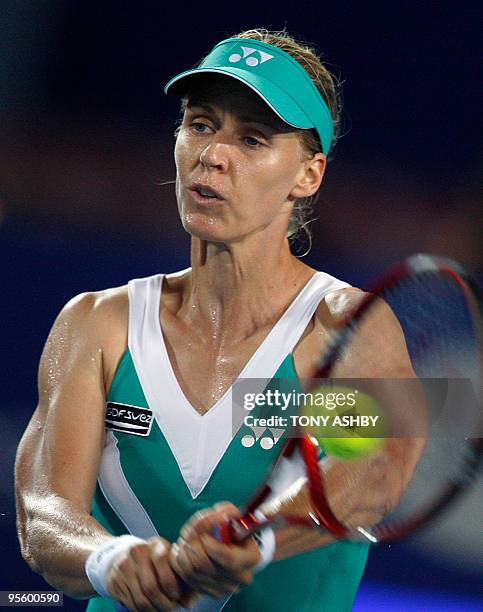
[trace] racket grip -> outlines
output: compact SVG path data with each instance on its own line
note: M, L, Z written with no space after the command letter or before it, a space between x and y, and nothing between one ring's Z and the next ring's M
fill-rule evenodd
M221 610L232 595L229 594L219 599L215 599L205 595L198 599L189 610L192 612L217 612ZM230 524L226 522L221 525L217 526L212 530L211 535L216 539L225 543L229 543L233 540L230 535ZM190 588L183 580L179 579L179 585L182 594L185 594ZM130 612L122 603L116 603L116 612ZM181 612L186 609L180 607L174 612Z

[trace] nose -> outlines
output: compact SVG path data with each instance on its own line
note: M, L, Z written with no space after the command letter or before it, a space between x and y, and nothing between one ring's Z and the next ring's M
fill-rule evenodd
M219 142L212 141L200 152L200 163L206 168L216 168L225 172L228 167L228 155L227 144Z

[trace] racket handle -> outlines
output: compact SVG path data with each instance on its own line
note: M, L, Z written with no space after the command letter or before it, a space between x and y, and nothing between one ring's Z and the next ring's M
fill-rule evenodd
M228 594L219 599L215 599L206 595L201 597L189 608L190 612L218 612L222 610L224 606L230 598L232 594ZM229 543L233 540L230 536L230 526L227 521L220 526L215 527L212 531L211 535L218 540L225 543ZM180 579L179 584L182 594L186 593L189 589L189 587L185 582ZM116 612L130 612L122 603L116 603ZM180 607L175 610L175 612L181 612L186 609Z

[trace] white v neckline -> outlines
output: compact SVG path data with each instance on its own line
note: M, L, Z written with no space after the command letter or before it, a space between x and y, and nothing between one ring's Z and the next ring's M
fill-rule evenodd
M176 375L170 359L166 344L164 333L162 329L160 317L163 281L165 276L163 273L159 275L158 315L157 319L158 337L152 341L159 341L161 347L164 360L164 365L170 376L178 398L179 404L184 406L193 418L206 419L210 413L220 409L231 394L234 386L238 380L245 378L258 378L250 372L254 370L257 362L257 357L263 350L264 345L270 343L270 337L276 335L277 331L288 317L298 302L314 282L314 278L323 273L315 272L308 280L277 321L253 353L236 379L227 389L225 393L203 414L202 414L191 404L183 390Z
M168 355L160 320L160 306L162 274L133 280L128 282L129 302L128 344L135 370L148 405L158 426L172 453L192 498L196 498L204 489L242 424L244 415L238 417L233 409L232 385L220 399L202 416L187 400L176 378ZM285 358L293 349L305 329L322 298L329 292L349 285L322 272L317 272L312 276L287 308L248 361L235 383L242 378L256 379L255 384L260 386L260 393L274 376Z

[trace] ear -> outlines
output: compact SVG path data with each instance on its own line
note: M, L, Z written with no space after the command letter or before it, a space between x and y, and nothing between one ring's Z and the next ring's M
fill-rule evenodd
M305 161L300 173L299 177L294 187L290 193L291 198L295 199L308 197L316 193L320 186L324 175L327 162L326 156L322 153L316 153L313 157Z

